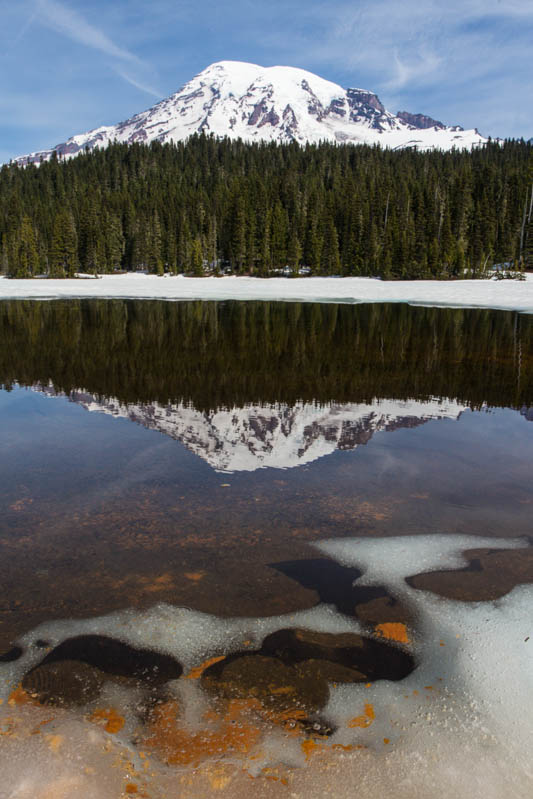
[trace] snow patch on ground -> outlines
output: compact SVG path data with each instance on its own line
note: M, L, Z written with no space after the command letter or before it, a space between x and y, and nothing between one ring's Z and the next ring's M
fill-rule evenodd
M268 279L228 276L221 278L186 278L182 276L158 276L135 273L116 275L105 275L98 279L31 279L27 280L0 278L0 299L121 298L175 300L249 300L345 303L401 302L440 307L457 307L490 308L533 313L533 275L527 275L524 281L505 280L409 281L383 281L373 278L352 277L342 278L327 277L297 278L272 278Z

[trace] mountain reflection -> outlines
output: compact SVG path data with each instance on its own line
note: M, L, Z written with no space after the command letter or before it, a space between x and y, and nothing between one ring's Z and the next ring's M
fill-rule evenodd
M431 419L458 418L464 407L452 400L431 400L426 402L385 400L372 404L329 404L321 406L311 403L252 405L209 412L198 410L191 406L153 403L124 405L115 399L104 400L82 391L72 391L67 398L87 410L124 418L177 440L219 472L254 471L260 468L290 468L312 462L337 450L350 450L368 442L375 433L420 425ZM34 386L35 390L50 396L60 396L53 387Z

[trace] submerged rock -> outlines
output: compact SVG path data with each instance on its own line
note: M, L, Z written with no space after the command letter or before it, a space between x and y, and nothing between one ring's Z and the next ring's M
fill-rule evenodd
M61 706L70 706L83 705L97 698L104 683L105 676L99 669L78 661L64 660L50 663L42 663L26 674L22 682L23 689L33 698L42 704Z
M284 711L294 709L303 710L307 713L315 712L325 705L329 696L327 680L318 678L316 673L302 671L275 658L249 654L226 660L206 672L202 682L206 688L226 698L256 698L266 707L278 711Z

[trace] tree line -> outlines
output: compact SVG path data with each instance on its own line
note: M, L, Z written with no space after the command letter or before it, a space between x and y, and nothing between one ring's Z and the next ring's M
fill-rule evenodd
M373 275L392 279L479 276L494 262L533 269L533 146L523 141L491 142L472 151L421 152L411 149L392 151L375 146L271 144L251 144L198 135L175 144L113 144L66 161L56 158L37 166L4 165L0 170L0 267L3 274L14 277L71 277L80 272L96 274L143 269L156 274L183 272L196 275L223 271L264 276L286 266L295 273L305 265L316 275Z

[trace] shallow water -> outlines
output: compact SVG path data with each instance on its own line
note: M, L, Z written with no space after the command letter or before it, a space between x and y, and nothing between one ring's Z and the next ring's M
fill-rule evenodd
M0 797L95 795L202 796L208 793L305 794L320 797L336 785L335 795L446 796L460 787L467 796L529 796L532 785L526 745L533 731L528 722L517 719L533 678L528 648L533 574L531 471L533 456L533 319L511 313L384 306L326 306L309 304L112 302L1 302L0 306L0 502L3 509L0 538L0 697L0 756L7 773ZM510 673L504 654L517 664Z

